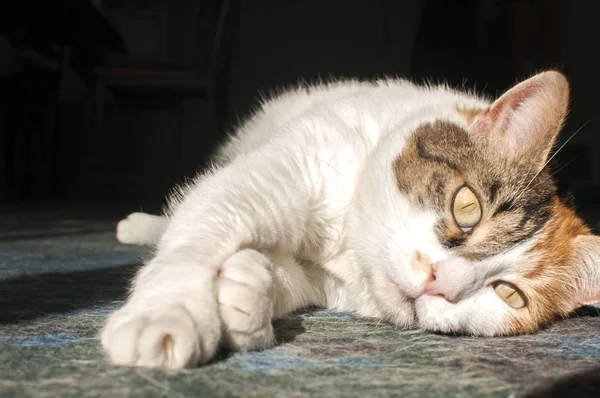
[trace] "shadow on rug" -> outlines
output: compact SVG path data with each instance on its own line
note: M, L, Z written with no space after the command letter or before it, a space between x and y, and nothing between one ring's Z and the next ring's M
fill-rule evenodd
M0 305L3 310L0 316L0 324L16 323L42 316L57 314L110 304L122 300L126 293L128 282L134 274L138 266L134 264L101 269L24 276L6 281L0 281Z
M553 397L557 398L588 397L600 397L600 367L585 371L579 374L575 374L560 378L555 381L551 381L547 385L539 386L523 395L524 398L544 398Z
M109 366L104 360L95 337L107 315L121 305L130 278L143 257L138 248L119 245L113 236L114 224L88 221L83 226L72 220L66 224L52 223L52 233L29 226L9 236L0 231L0 396L63 397L146 397L158 396L181 397L270 397L319 396L328 397L391 396L414 397L571 397L600 396L600 342L598 309L586 309L577 317L562 321L535 335L501 338L452 337L396 328L350 314L313 310L295 314L275 323L280 345L262 352L240 353L222 352L217 360L207 366L175 373ZM71 231L60 230L67 224Z

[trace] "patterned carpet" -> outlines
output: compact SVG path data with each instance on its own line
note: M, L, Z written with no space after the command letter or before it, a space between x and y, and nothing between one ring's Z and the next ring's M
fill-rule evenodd
M121 304L128 279L139 264L142 254L139 249L117 244L113 232L115 223L95 211L97 219L49 215L43 212L35 215L0 215L0 397L290 397L311 396L334 397L534 397L567 397L600 396L600 318L596 309L589 309L536 335L493 339L446 336L403 330L348 314L314 310L293 315L276 323L281 344L275 348L260 352L234 354L223 352L218 360L204 367L175 373L110 366L104 361L95 336L107 315Z

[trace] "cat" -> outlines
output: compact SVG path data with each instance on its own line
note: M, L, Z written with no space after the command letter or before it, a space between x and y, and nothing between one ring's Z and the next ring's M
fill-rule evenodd
M444 86L417 86L405 80L349 81L296 88L264 101L261 107L217 153L214 167L177 191L164 217L136 212L119 223L117 234L122 242L157 246L150 260L138 271L125 304L109 317L99 336L108 359L114 364L174 369L200 365L212 359L220 345L236 350L264 349L275 342L271 321L303 307L316 306L377 318L402 328L416 327L425 331L485 336L509 335L534 332L582 306L600 301L600 242L557 194L546 162L566 116L569 100L569 84L563 73L547 70L519 83L492 102L471 93L463 93Z

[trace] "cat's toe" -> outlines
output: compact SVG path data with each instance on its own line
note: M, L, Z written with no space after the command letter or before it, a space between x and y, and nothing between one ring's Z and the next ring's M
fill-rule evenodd
M244 250L231 257L222 267L217 283L217 298L225 339L230 347L239 350L249 350L265 348L271 346L274 342L274 335L271 321L273 313L273 305L270 295L272 286L271 263L264 255L252 250Z
M219 312L223 326L226 340L231 348L239 350L249 350L265 348L271 346L275 340L271 322L272 314L272 306L270 298L254 291L246 285L224 279L219 285Z
M126 310L119 310L111 316L101 333L100 339L105 352L111 362L118 365L173 369L179 369L197 364L206 359L202 357L202 339L190 314L184 306L174 305L162 309L142 312L130 312Z

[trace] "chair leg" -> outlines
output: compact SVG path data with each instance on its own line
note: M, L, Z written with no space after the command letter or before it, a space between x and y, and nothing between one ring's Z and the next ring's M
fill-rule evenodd
M89 130L90 122L90 118L92 102L89 98L85 98L83 106L83 132L86 137L88 133L90 129Z
M52 140L51 167L51 186L52 194L62 194L62 187L59 168L60 168L59 154L60 146L60 123L61 111L58 97L55 104L53 104L52 121L53 125L52 126L53 133Z
M96 111L95 128L93 132L92 147L91 146L90 151L92 162L92 169L97 173L99 168L98 155L98 151L101 149L100 146L103 140L104 117L105 103L104 105L105 95L105 85L101 78L99 79L96 88Z
M216 76L213 76L210 80L207 89L207 94L206 99L208 118L210 122L211 133L211 138L215 139L218 135L218 128L216 98L215 84Z
M184 118L184 100L181 100L177 109L177 123L176 127L178 132L179 142L179 148L180 152L182 152L185 141L184 122L183 124Z
M100 79L97 84L96 91L96 134L100 134L103 129L104 105L104 99L105 85Z

